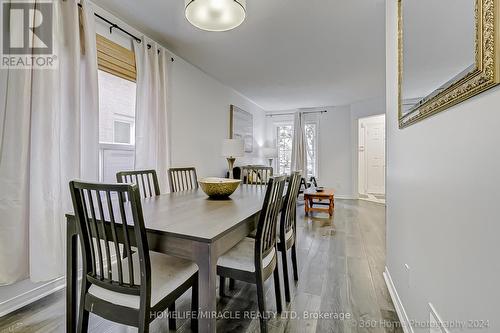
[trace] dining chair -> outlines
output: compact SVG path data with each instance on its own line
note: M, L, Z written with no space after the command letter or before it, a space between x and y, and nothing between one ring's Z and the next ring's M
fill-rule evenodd
M273 168L269 166L249 165L245 166L239 167L239 177L243 184L252 185L267 185L269 180L273 175ZM229 285L230 290L235 290L235 280L230 278ZM255 239L257 230L255 228L248 236Z
M83 259L83 272L77 332L87 332L90 312L113 322L136 327L140 333L149 332L149 325L157 316L167 309L171 313L171 307L183 293L192 287L192 312L198 309L198 267L191 261L149 251L148 246L139 190L137 184L100 184L71 181L69 186L78 227ZM194 315L190 326L197 329L197 319ZM127 253L126 259L121 259L123 251ZM174 323L169 317L169 324Z
M260 214L257 229L257 234L255 239L246 237L239 243L219 258L217 265L217 273L220 277L219 293L223 298L226 278L243 281L257 285L257 294L260 317L260 322L261 332L267 332L267 319L264 290L264 283L272 274L274 277L274 285L276 300L277 312L281 314L282 308L281 295L279 279L279 271L277 263L277 251L276 247L277 241L277 219L283 200L283 193L287 176L271 177L266 190L264 202Z
M145 198L160 195L160 190L156 170L135 170L133 171L121 171L116 174L116 178L118 183L134 183L138 186L141 196L141 197Z
M194 167L184 167L180 168L168 168L168 175L170 187L170 192L176 192L189 190L198 188L198 184L196 170Z
M312 183L312 186L317 187L318 187L318 184L315 176L311 176L310 179L310 183Z
M306 179L305 178L301 178L300 182L299 189L297 196L300 196L300 194L303 194L305 190L307 190L310 186L311 188L311 183L306 181Z
M269 180L273 175L273 168L268 166L256 166L251 165L247 166L242 166L241 169L240 178L243 184L256 185L267 185Z
M294 280L298 282L298 273L296 249L296 220L297 200L297 196L301 182L301 175L300 171L294 171L290 176L286 193L281 212L279 227L277 248L281 252L284 277L285 293L285 301L291 302L290 287L288 273L288 266L287 251L291 249L292 265L293 266Z
M156 170L132 170L130 171L121 171L116 174L116 178L118 183L133 183L137 184L140 193L142 198L147 198L155 196L160 195L160 190ZM123 254L123 259L127 258L127 254L125 251ZM169 310L175 311L175 309L171 309Z

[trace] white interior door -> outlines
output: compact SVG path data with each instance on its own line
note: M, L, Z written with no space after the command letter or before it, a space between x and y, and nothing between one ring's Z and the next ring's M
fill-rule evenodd
M364 125L366 129L365 134L365 147L366 155L365 153L366 165L366 189L367 193L376 194L385 194L385 123L380 121L375 122L368 122Z

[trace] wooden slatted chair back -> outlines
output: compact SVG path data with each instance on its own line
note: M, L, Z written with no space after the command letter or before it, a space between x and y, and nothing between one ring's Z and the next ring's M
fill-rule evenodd
M168 171L168 175L170 187L170 192L176 192L197 189L198 185L196 169L193 167L184 167L182 168L170 168Z
M241 169L240 178L243 184L256 185L267 185L269 181L273 175L273 168L268 166L242 166Z
M293 236L295 237L296 220L296 209L297 199L301 182L301 175L300 171L296 171L291 174L289 178L287 190L284 201L283 206L281 213L280 224L280 232L281 242L284 242L290 233L293 232Z
M147 240L143 217L140 194L137 184L102 184L70 181L70 189L77 222L79 235L82 246L84 276L88 282L109 290L125 294L140 296L141 306L149 306L151 294L151 266ZM139 266L132 259L132 246L139 257ZM114 255L116 259L117 271L111 269ZM140 280L136 280L134 273L137 269L140 273ZM126 254L124 261L120 260Z
M156 170L135 170L133 171L121 171L116 174L116 178L118 183L133 183L137 184L140 194L142 198L146 198L155 196L160 195L160 190Z
M277 240L276 236L278 215L281 209L283 201L283 194L286 182L286 176L270 177L266 191L264 202L260 214L258 223L256 236L255 255L256 267L261 267L262 258L264 258L273 251L276 247Z

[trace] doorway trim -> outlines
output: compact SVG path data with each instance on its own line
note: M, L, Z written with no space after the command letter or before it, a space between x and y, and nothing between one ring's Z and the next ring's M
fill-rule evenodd
M353 167L353 173L355 176L354 190L358 199L365 200L378 203L385 204L385 193L383 198L378 198L374 195L367 194L360 192L360 173L362 161L360 155L360 146L361 132L360 132L362 123L370 119L384 117L384 142L386 142L386 124L387 120L384 113L379 114L371 115L363 117L357 117L355 120L355 135L354 139L355 143L355 159L356 163ZM387 159L386 143L384 145L384 167ZM386 190L386 186L385 169L384 172L384 193Z

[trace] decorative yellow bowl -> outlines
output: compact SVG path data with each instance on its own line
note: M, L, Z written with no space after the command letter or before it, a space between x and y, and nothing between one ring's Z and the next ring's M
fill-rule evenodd
M205 178L199 180L198 182L203 191L211 198L217 199L221 199L229 197L237 188L241 182L241 180L224 178L209 177Z

